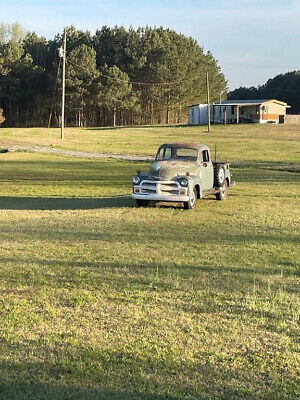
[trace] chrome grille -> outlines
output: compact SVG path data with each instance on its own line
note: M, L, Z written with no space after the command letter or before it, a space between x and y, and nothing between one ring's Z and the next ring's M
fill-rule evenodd
M150 183L146 182L142 182L141 187L141 193L147 193L152 194L157 192L157 184L156 182Z
M174 195L179 195L179 191L180 187L178 182L172 181L142 181L141 186L141 193L144 194L156 194L161 195L159 194Z

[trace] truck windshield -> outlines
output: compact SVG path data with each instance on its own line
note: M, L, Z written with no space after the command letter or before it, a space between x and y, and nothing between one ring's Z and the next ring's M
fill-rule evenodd
M198 150L194 149L181 147L164 147L159 150L159 151L156 157L156 161L169 160L191 161L197 161Z

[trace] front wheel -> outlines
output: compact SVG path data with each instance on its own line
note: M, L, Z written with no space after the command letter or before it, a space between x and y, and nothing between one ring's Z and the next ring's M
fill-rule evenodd
M228 194L228 184L226 180L225 181L224 186L220 187L220 191L216 194L216 199L221 201L226 199L226 198Z
M191 194L188 201L184 202L184 209L192 209L196 207L197 197L197 192L195 186Z

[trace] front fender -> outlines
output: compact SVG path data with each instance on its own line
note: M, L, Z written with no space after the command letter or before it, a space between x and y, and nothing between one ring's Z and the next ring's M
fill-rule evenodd
M195 186L198 186L198 194L199 198L202 198L202 194L200 180L199 176L195 175L185 176L187 175L181 175L183 176L179 176L176 180L184 179L188 179L189 183L188 188L188 193L190 194L192 190L193 190Z
M202 195L201 184L200 177L197 175L194 175L190 176L190 185L191 189L189 190L193 190L196 185L198 192L198 197L200 198L204 197Z

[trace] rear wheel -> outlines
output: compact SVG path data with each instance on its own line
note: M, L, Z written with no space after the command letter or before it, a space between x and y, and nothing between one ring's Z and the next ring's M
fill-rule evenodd
M146 207L148 206L150 202L147 200L136 199L136 206L139 207Z
M216 199L221 201L226 199L226 198L228 194L228 184L226 180L225 181L224 186L220 187L220 191L216 194Z
M184 202L184 209L191 209L195 208L197 200L197 191L195 186L190 196L188 201Z

